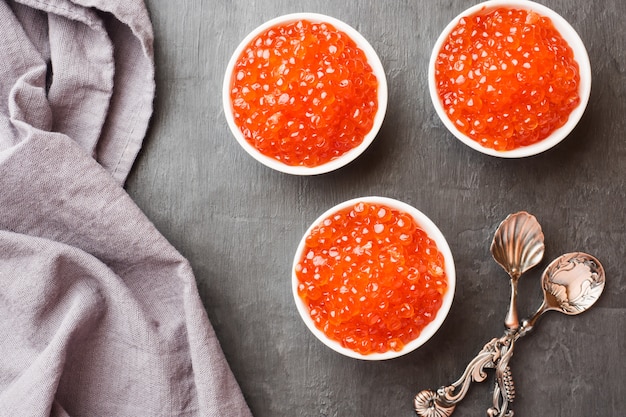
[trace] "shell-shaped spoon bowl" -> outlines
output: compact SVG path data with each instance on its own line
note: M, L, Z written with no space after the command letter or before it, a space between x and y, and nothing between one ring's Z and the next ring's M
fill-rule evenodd
M525 272L539 263L543 257L545 249L543 232L540 225L534 216L524 211L520 211L509 215L497 228L490 248L494 259L507 272L511 279L511 294L509 310L505 319L505 325L508 330L514 331L519 328L519 321L517 311L517 284L520 276Z
M544 240L544 236L540 225L534 216L524 211L521 211L510 215L504 220L500 224L495 233L493 241L491 245L491 253L496 261L511 277L516 276L518 277L525 272L539 263L543 257L545 249Z

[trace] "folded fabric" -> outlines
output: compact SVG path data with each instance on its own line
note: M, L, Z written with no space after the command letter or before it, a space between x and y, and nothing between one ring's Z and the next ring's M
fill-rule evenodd
M143 139L152 110L154 84L151 23L141 0L23 0L0 2L0 179L0 349L0 416L250 416L250 412L222 352L199 297L191 266L158 232L122 188Z

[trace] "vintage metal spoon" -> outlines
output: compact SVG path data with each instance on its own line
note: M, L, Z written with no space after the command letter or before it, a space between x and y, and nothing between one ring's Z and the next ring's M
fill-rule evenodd
M513 331L519 329L519 322L517 310L517 289L520 276L525 272L538 264L543 257L545 249L543 232L540 225L534 216L524 211L508 215L497 228L490 248L493 257L496 261L510 276L511 292L509 309L505 319L505 325L508 330Z
M605 274L602 266L597 259L587 253L575 252L562 255L550 263L542 275L542 285L544 296L543 302L535 314L529 319L523 320L522 326L517 334L516 339L530 332L541 315L547 311L554 310L570 315L577 315L589 309L597 300L603 291L605 284Z
M544 301L535 314L529 319L523 320L521 328L515 332L507 331L503 337L491 340L468 365L461 378L452 384L439 388L436 392L429 390L420 391L415 397L414 402L415 412L422 417L447 417L452 414L457 404L465 397L471 382L483 382L486 378L485 369L494 368L502 373L497 378L497 389L494 393L494 406L488 410L488 416L512 416L513 412L508 409L508 405L512 400L515 392L513 382L508 365L513 349L513 342L533 329L539 317L548 310L557 310L569 315L579 314L590 308L600 296L604 288L605 282L604 269L596 258L584 253L576 252L563 255L554 260L545 270L542 276L542 285L544 293Z
M509 362L513 354L514 343L517 338L513 335L519 328L519 323L517 307L518 282L521 275L538 264L542 259L545 251L544 236L540 225L534 216L524 211L508 215L506 219L501 222L496 231L490 249L493 257L496 261L510 276L511 293L509 307L504 323L507 330L505 336L498 340L500 352L500 357L493 367L495 371L495 385L493 393L493 406L487 412L490 417L497 416L508 416L508 404L513 400L515 393Z
M513 400L515 393L514 385L508 363L513 353L514 342L532 330L539 317L548 310L555 310L570 315L577 315L589 309L598 299L603 291L605 283L604 269L597 259L587 253L575 252L562 255L548 265L542 275L542 287L544 295L543 303L534 315L529 319L522 320L522 325L517 332L507 335L512 337L502 349L500 358L495 367L495 374L496 384L493 395L493 407L488 410L487 414L491 417L496 416L501 417L512 416L513 412L508 410L508 405Z

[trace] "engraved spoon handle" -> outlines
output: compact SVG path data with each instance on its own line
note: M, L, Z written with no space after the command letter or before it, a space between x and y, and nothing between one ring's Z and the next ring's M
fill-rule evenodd
M495 368L495 386L493 394L493 406L487 410L488 417L512 417L514 413L508 407L515 397L515 390L510 367L509 362L513 354L513 348L516 338L516 334L508 334L502 338L501 353L500 358Z
M481 382L485 380L487 376L485 368L495 368L502 352L501 346L504 338L494 338L484 346L482 350L470 361L461 377L455 382L450 385L441 387L435 392L431 390L424 390L419 392L414 399L414 405L416 414L421 417L449 417L453 412L457 404L464 398L468 391L471 382Z

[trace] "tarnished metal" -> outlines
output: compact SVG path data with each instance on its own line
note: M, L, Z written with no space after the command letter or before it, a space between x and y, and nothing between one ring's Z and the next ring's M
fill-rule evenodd
M495 386L493 394L493 405L487 411L488 417L513 417L514 412L508 407L515 397L515 389L509 364L516 340L525 335L533 329L539 317L546 311L556 310L569 315L579 314L590 308L600 296L605 286L605 275L603 267L595 257L581 252L568 253L559 257L549 264L542 274L543 303L533 316L519 324L515 307L516 283L522 273L539 263L544 254L543 234L537 220L525 211L509 215L499 226L491 248L494 258L510 274L513 292L506 323L507 329L502 337L493 339L470 361L461 377L450 385L440 387L437 391L423 390L414 397L415 412L422 417L450 417L456 406L466 395L472 382L483 382L487 377L487 369L495 369Z
M509 405L513 400L515 396L515 390L511 370L509 366L509 362L513 354L513 348L515 340L515 334L511 333L507 333L502 339L500 358L495 367L495 385L493 395L493 406L487 410L488 417L513 417L513 411L508 409Z
M597 259L587 253L575 252L562 255L550 263L542 275L542 285L544 296L543 302L536 313L529 319L523 321L522 327L518 333L519 338L531 330L540 316L545 312L551 310L556 310L568 315L577 315L589 309L598 299L603 291L605 284L605 274L602 266Z
M450 416L454 410L455 406L465 397L469 389L471 382L482 382L488 377L486 369L496 369L496 391L494 391L494 405L490 412L499 411L491 416L504 416L508 414L497 414L502 410L506 413L508 403L514 399L510 396L514 390L508 362L512 354L512 346L515 339L514 334L508 333L500 338L495 338L488 342L467 366L464 372L459 379L450 385L441 387L435 392L428 390L421 391L414 398L415 411L420 417Z
M417 414L423 417L449 417L455 409L455 405L446 406L439 400L441 395L440 394L430 390L422 390L414 397L414 407Z
M497 228L490 248L494 259L510 275L511 293L509 309L505 321L506 329L515 330L519 327L519 322L517 310L517 287L520 276L525 272L539 263L543 257L545 249L543 232L540 225L534 216L524 211L508 215Z

